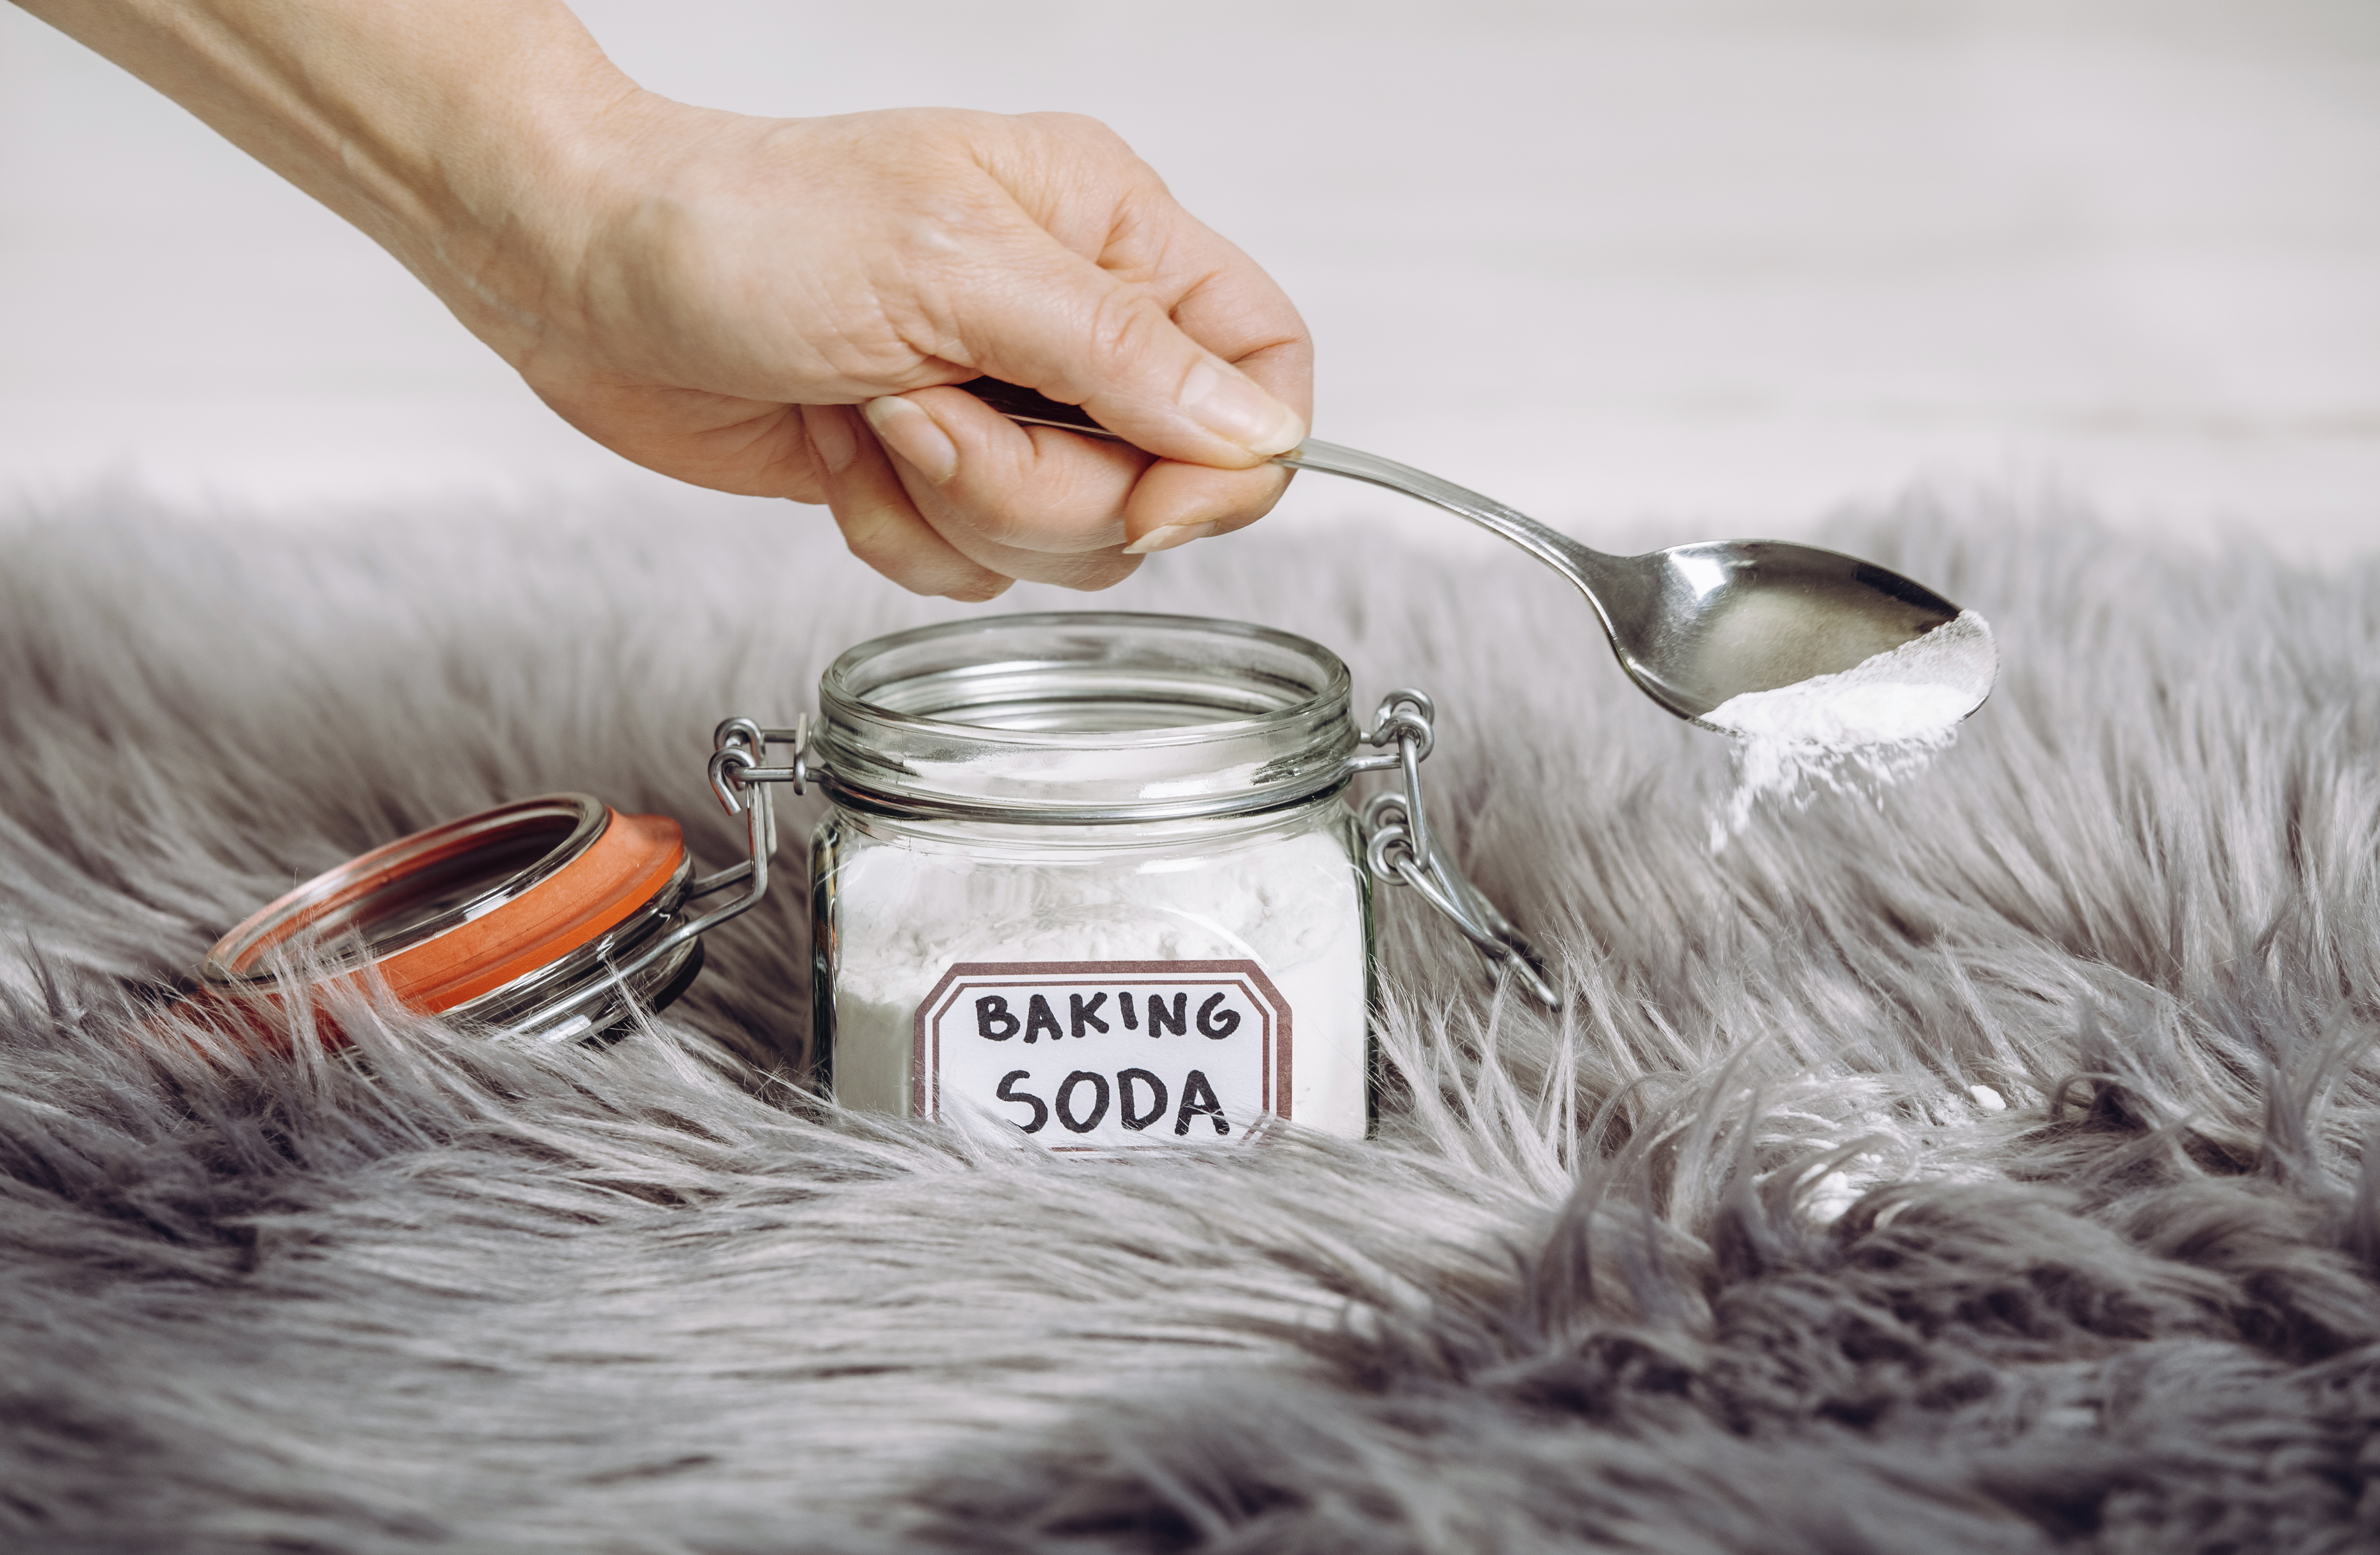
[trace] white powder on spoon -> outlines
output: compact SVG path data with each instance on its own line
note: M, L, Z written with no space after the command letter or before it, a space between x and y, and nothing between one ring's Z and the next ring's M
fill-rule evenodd
M1848 670L1732 698L1702 718L1736 737L1736 788L1723 815L1714 820L1710 844L1716 851L1743 829L1757 800L1769 795L1805 806L1819 789L1875 791L1921 771L1955 738L1961 721L1982 704L1997 678L1998 649L1988 624L1970 610L1896 649L1876 655Z

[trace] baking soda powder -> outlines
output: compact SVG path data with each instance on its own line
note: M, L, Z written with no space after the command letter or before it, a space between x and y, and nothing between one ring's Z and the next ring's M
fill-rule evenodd
M1890 651L1876 655L1849 670L1733 698L1703 717L1736 737L1736 786L1723 812L1712 823L1711 844L1715 851L1744 828L1756 803L1766 796L1804 805L1820 790L1873 794L1922 770L1954 740L1961 722L1985 701L1998 675L1997 645L1988 625L1971 610Z
M1245 1144L1275 1117L1347 1137L1363 1137L1368 1122L1367 948L1364 882L1349 844L1354 818L1333 799L1297 818L1233 835L1098 849L943 844L872 820L864 837L848 821L829 843L834 910L833 1090L844 1105L978 1127L1007 1125L1057 1149L1109 1149L1151 1144Z

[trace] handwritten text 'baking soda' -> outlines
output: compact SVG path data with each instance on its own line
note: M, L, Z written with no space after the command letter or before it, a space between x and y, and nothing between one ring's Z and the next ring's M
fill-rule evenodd
M926 1036L937 1112L978 1111L1062 1148L1097 1148L1200 1138L1239 1141L1267 1114L1278 1112L1278 1062L1285 1053L1287 1014L1253 978L1222 973L1198 978L1136 977L1089 981L1087 965L1060 976L970 978L930 1007Z

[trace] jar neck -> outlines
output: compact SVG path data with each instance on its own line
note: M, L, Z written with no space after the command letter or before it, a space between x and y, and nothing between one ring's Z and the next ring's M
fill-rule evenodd
M872 815L1010 824L1103 826L1263 814L1333 796L1345 784L1357 743L1345 664L1317 643L1261 627L1193 618L1100 612L995 617L902 633L864 644L841 657L821 680L820 750L831 794L847 808Z
M1101 856L1177 853L1185 849L1220 851L1256 845L1354 821L1353 813L1342 800L1344 784L1331 791L1261 812L1114 822L986 821L958 817L889 814L837 803L832 812L837 825L883 843L978 855L1004 853Z

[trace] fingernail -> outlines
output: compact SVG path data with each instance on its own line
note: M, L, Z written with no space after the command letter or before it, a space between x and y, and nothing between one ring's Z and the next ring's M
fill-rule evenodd
M858 446L855 430L850 426L844 407L833 406L803 407L802 413L805 430L828 473L838 474L847 468L857 456Z
M1252 381L1230 368L1214 361L1201 361L1187 375L1177 405L1182 411L1212 433L1259 456L1268 458L1296 447L1305 436L1304 421Z
M1170 549L1212 534L1217 527L1215 522L1193 525L1177 525L1166 526L1150 531L1123 548L1123 554L1144 554Z
M957 451L953 443L927 412L907 399L896 395L880 397L866 403L863 413L880 439L937 485L947 482L956 473Z

